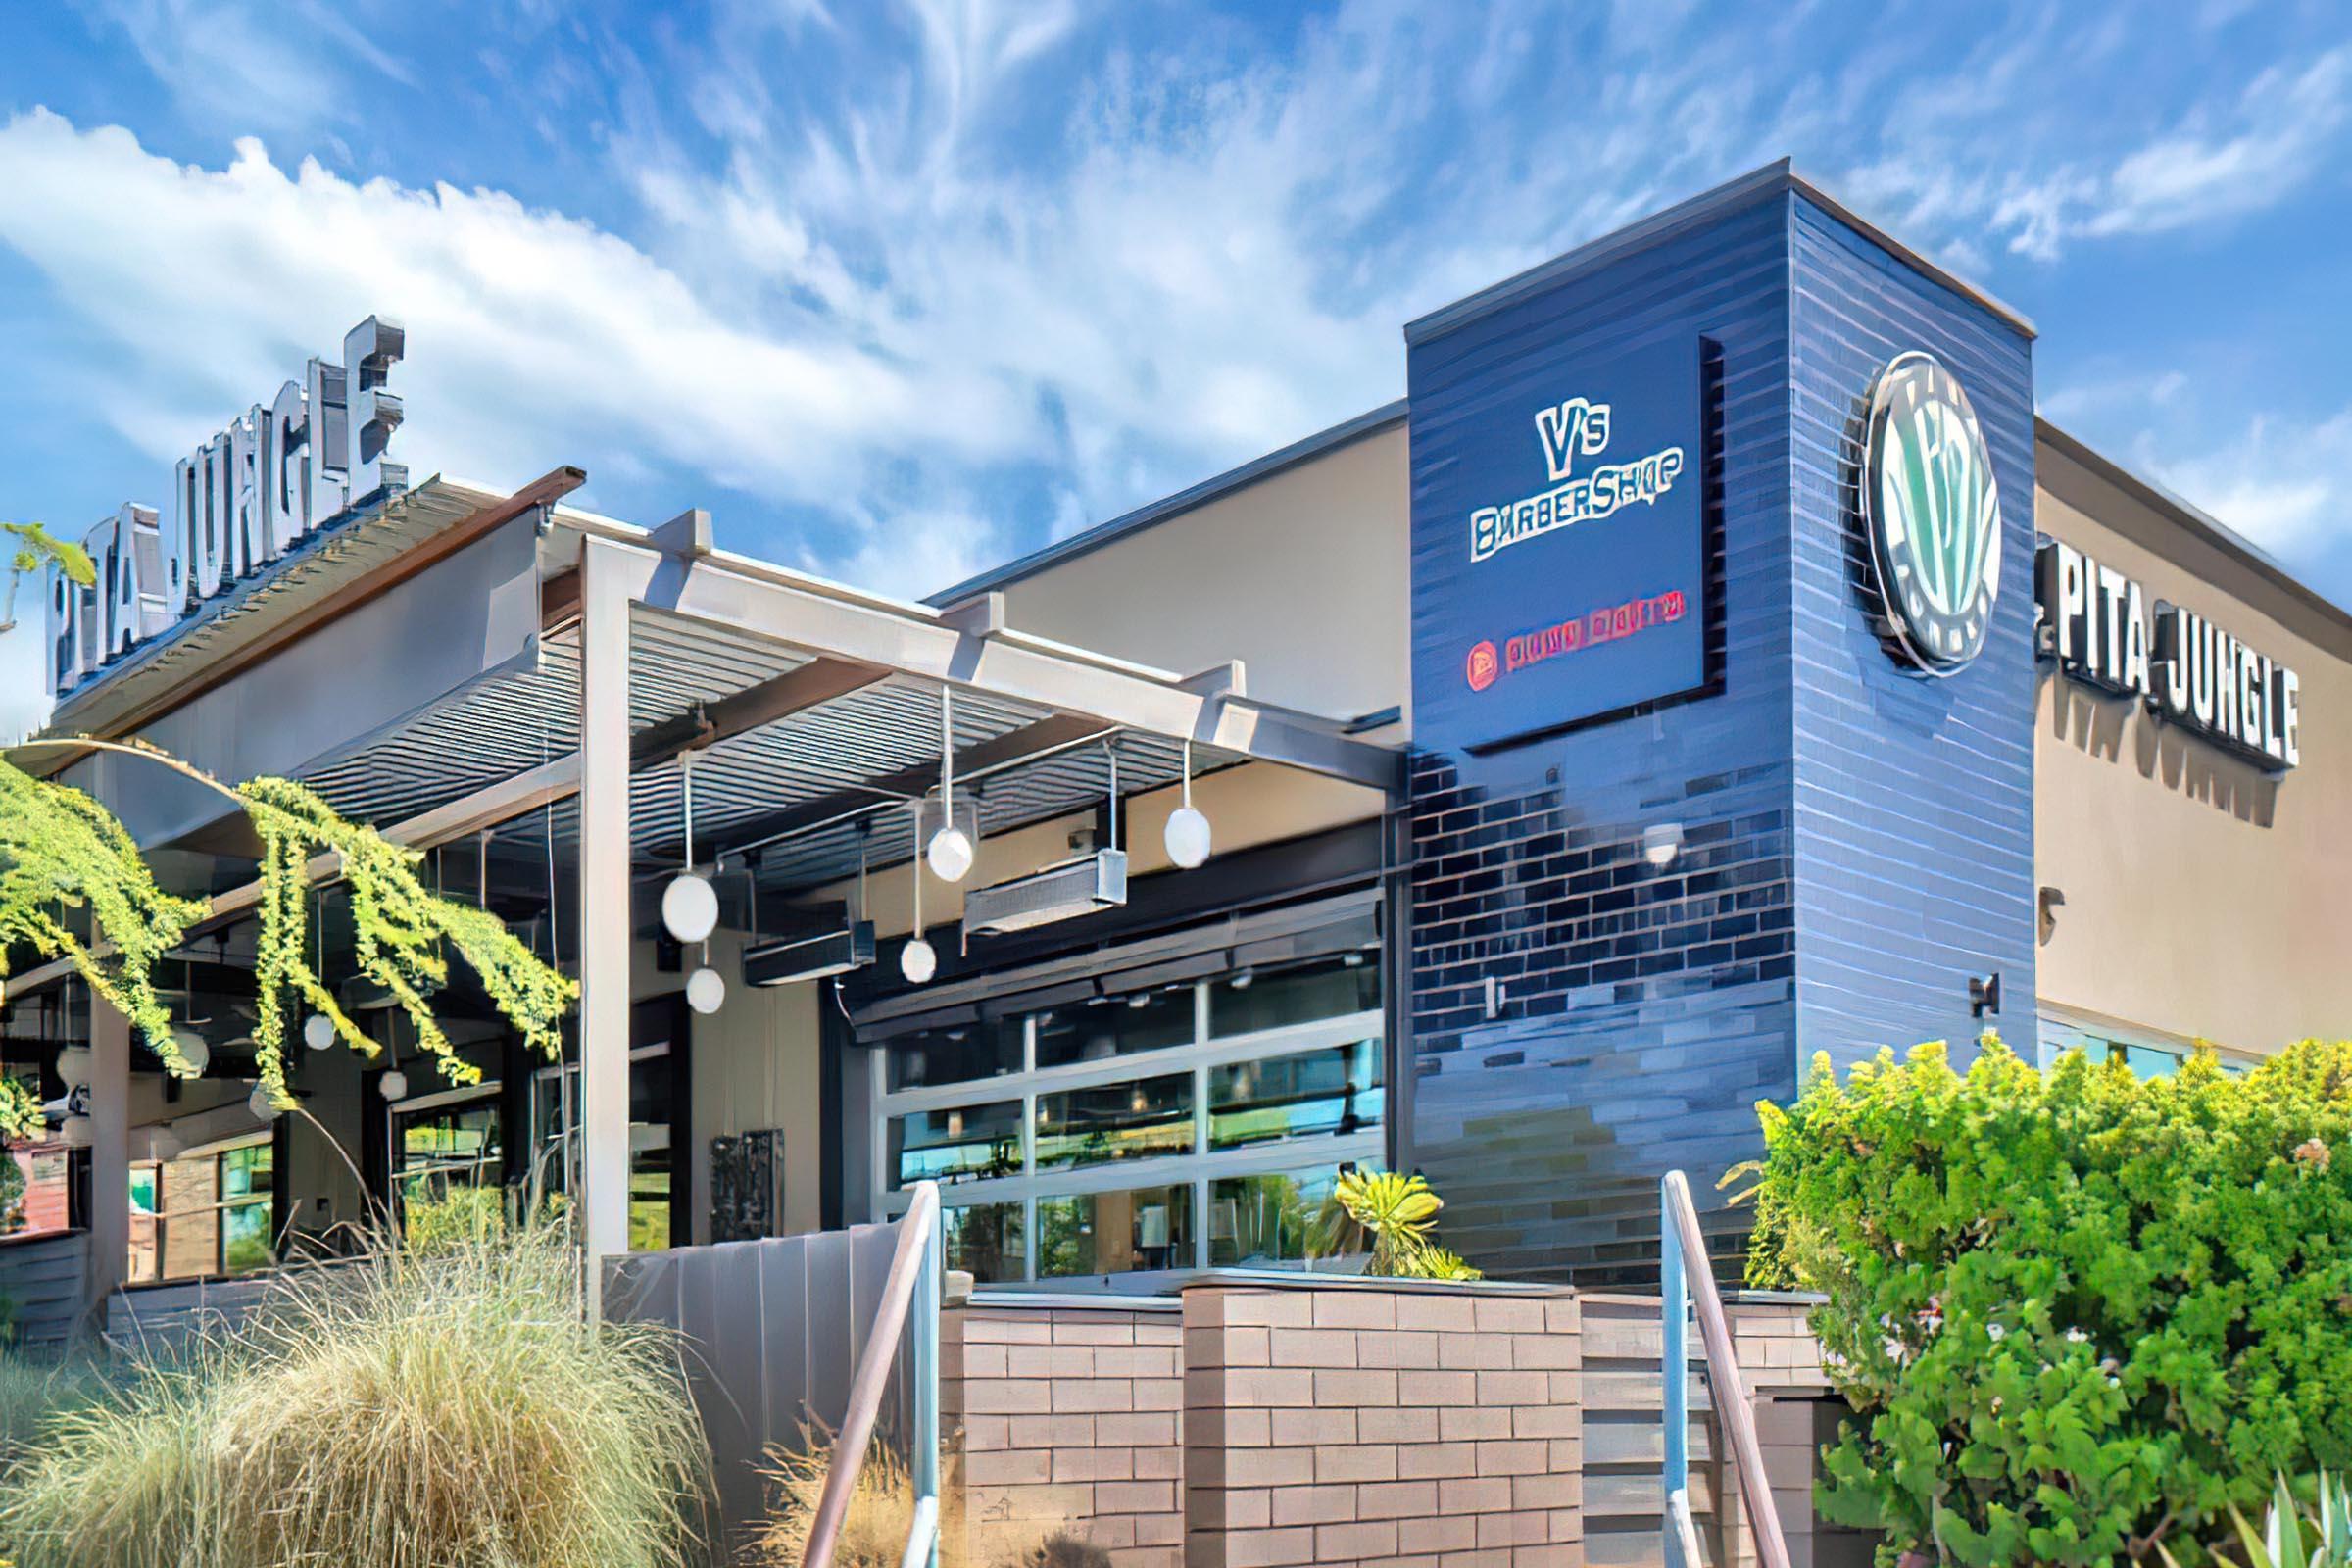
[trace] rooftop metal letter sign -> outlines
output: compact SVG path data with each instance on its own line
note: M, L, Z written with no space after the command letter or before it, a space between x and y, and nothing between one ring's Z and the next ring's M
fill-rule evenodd
M1956 377L1933 355L1913 351L1896 357L1877 375L1870 398L1860 495L1886 631L1912 662L1933 675L1953 674L1974 659L1983 645L1998 594L2003 542L2000 499L1987 446L1971 403Z
M2060 541L2046 540L2038 547L2036 568L2040 653L2082 683L2142 700L2153 713L2278 773L2299 763L2300 684L2298 675L2184 607L2149 599L2139 583Z
M406 336L398 324L372 316L346 334L341 364L310 359L304 381L286 381L269 404L256 404L177 463L170 522L151 508L128 504L84 538L98 574L93 588L79 589L52 571L47 611L50 693L65 693L146 640L165 632L215 596L234 591L328 523L385 491L406 488L407 468L386 459L389 444L404 416L401 400L386 388L391 368L403 356Z

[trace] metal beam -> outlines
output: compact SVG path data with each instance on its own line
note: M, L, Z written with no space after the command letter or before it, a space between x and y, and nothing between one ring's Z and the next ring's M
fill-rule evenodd
M1387 790L1400 786L1402 765L1398 755L1241 696L1192 689L1182 678L1008 629L975 637L932 612L804 577L722 551L652 576L646 602L662 609L832 656L942 681L969 685L1062 711L1090 714L1114 725L1200 743Z
M858 788L843 791L730 827L726 852L732 855L877 809L877 802L892 797L911 798L924 794L938 783L941 770L937 762L925 762L883 775ZM988 772L1116 732L1114 727L1087 715L1055 714L959 751L955 759L957 787Z
M727 697L653 725L638 734L632 745L632 766L638 770L657 765L684 752L707 747L862 689L886 678L889 672L875 665L821 657Z
M630 607L648 553L593 537L583 545L579 777L580 830L577 923L581 984L578 1029L582 1105L580 1150L582 1231L591 1320L600 1316L605 1260L628 1249L629 1103L629 1020L631 1000L630 818Z

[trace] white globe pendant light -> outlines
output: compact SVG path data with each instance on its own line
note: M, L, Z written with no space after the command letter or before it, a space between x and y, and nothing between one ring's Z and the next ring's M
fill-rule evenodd
M942 688L943 754L942 759L941 826L932 836L925 856L934 874L944 881L957 883L970 871L974 858L974 848L971 838L956 825L953 787L954 739L951 690Z
M682 945L693 945L706 941L716 927L719 910L717 896L711 884L701 876L690 871L676 876L664 890L662 905L662 921L670 935Z
M385 1072L378 1082L379 1095L387 1102L399 1102L409 1095L409 1083L405 1073L396 1067Z
M690 1007L698 1013L706 1015L716 1013L724 1003L726 988L723 978L715 969L707 966L696 969L689 977L685 987L685 997Z
M57 1074L69 1090L78 1087L86 1087L90 1079L93 1057L89 1048L70 1047L59 1052L56 1067Z
M310 1051L323 1051L333 1044L336 1037L333 1022L322 1013L313 1013L306 1018L302 1031L304 1043Z
M210 1047L202 1035L193 1029L182 1026L172 1031L173 1039L192 1076L201 1076L210 1064Z
M901 949L900 965L903 975L909 984L920 985L928 983L937 971L937 956L931 945L924 939L921 901L922 864L919 860L909 862L909 873L912 883L912 917L910 938ZM920 820L919 805L916 819Z
M1192 806L1189 739L1184 746L1182 804L1168 816L1163 832L1164 847L1171 862L1183 869L1197 868L1209 858L1213 846L1209 819Z
M266 1122L274 1120L279 1113L279 1108L271 1100L266 1085L257 1084L249 1094L248 1102L249 1111L258 1119Z
M717 925L719 913L718 898L711 883L694 872L692 774L693 754L687 752L680 759L685 869L667 885L662 899L662 911L664 927L680 944L691 945L706 942Z

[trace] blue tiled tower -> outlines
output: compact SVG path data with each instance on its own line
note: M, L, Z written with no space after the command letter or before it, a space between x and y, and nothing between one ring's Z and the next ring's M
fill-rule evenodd
M1840 1062L1930 1038L1965 1043L1988 1025L2033 1051L2033 445L2030 328L1872 230L1779 166L1690 203L1408 326L1415 726L1399 1151L1447 1196L1446 1241L1496 1273L1604 1280L1655 1272L1657 1177L1681 1166L1703 1197L1724 1168L1758 1152L1754 1101L1789 1099L1815 1052ZM1886 637L1856 494L1868 396L1881 367L1909 350L1934 354L1963 384L1984 435L2002 505L1998 587L1981 651L1956 672L1929 674ZM1999 975L2000 1014L1977 1017L1969 981ZM1740 1215L1709 1215L1726 1257L1738 1250Z

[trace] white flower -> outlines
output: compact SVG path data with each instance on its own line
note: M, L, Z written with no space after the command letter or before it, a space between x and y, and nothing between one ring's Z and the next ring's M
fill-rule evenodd
M2004 1338L2007 1331L2000 1323L1992 1323L1987 1325L1986 1333L1992 1342L1997 1344Z
M2065 1336L2068 1342L2074 1344L2083 1344L2088 1342L2089 1338L2088 1334L2078 1326L2067 1330Z

